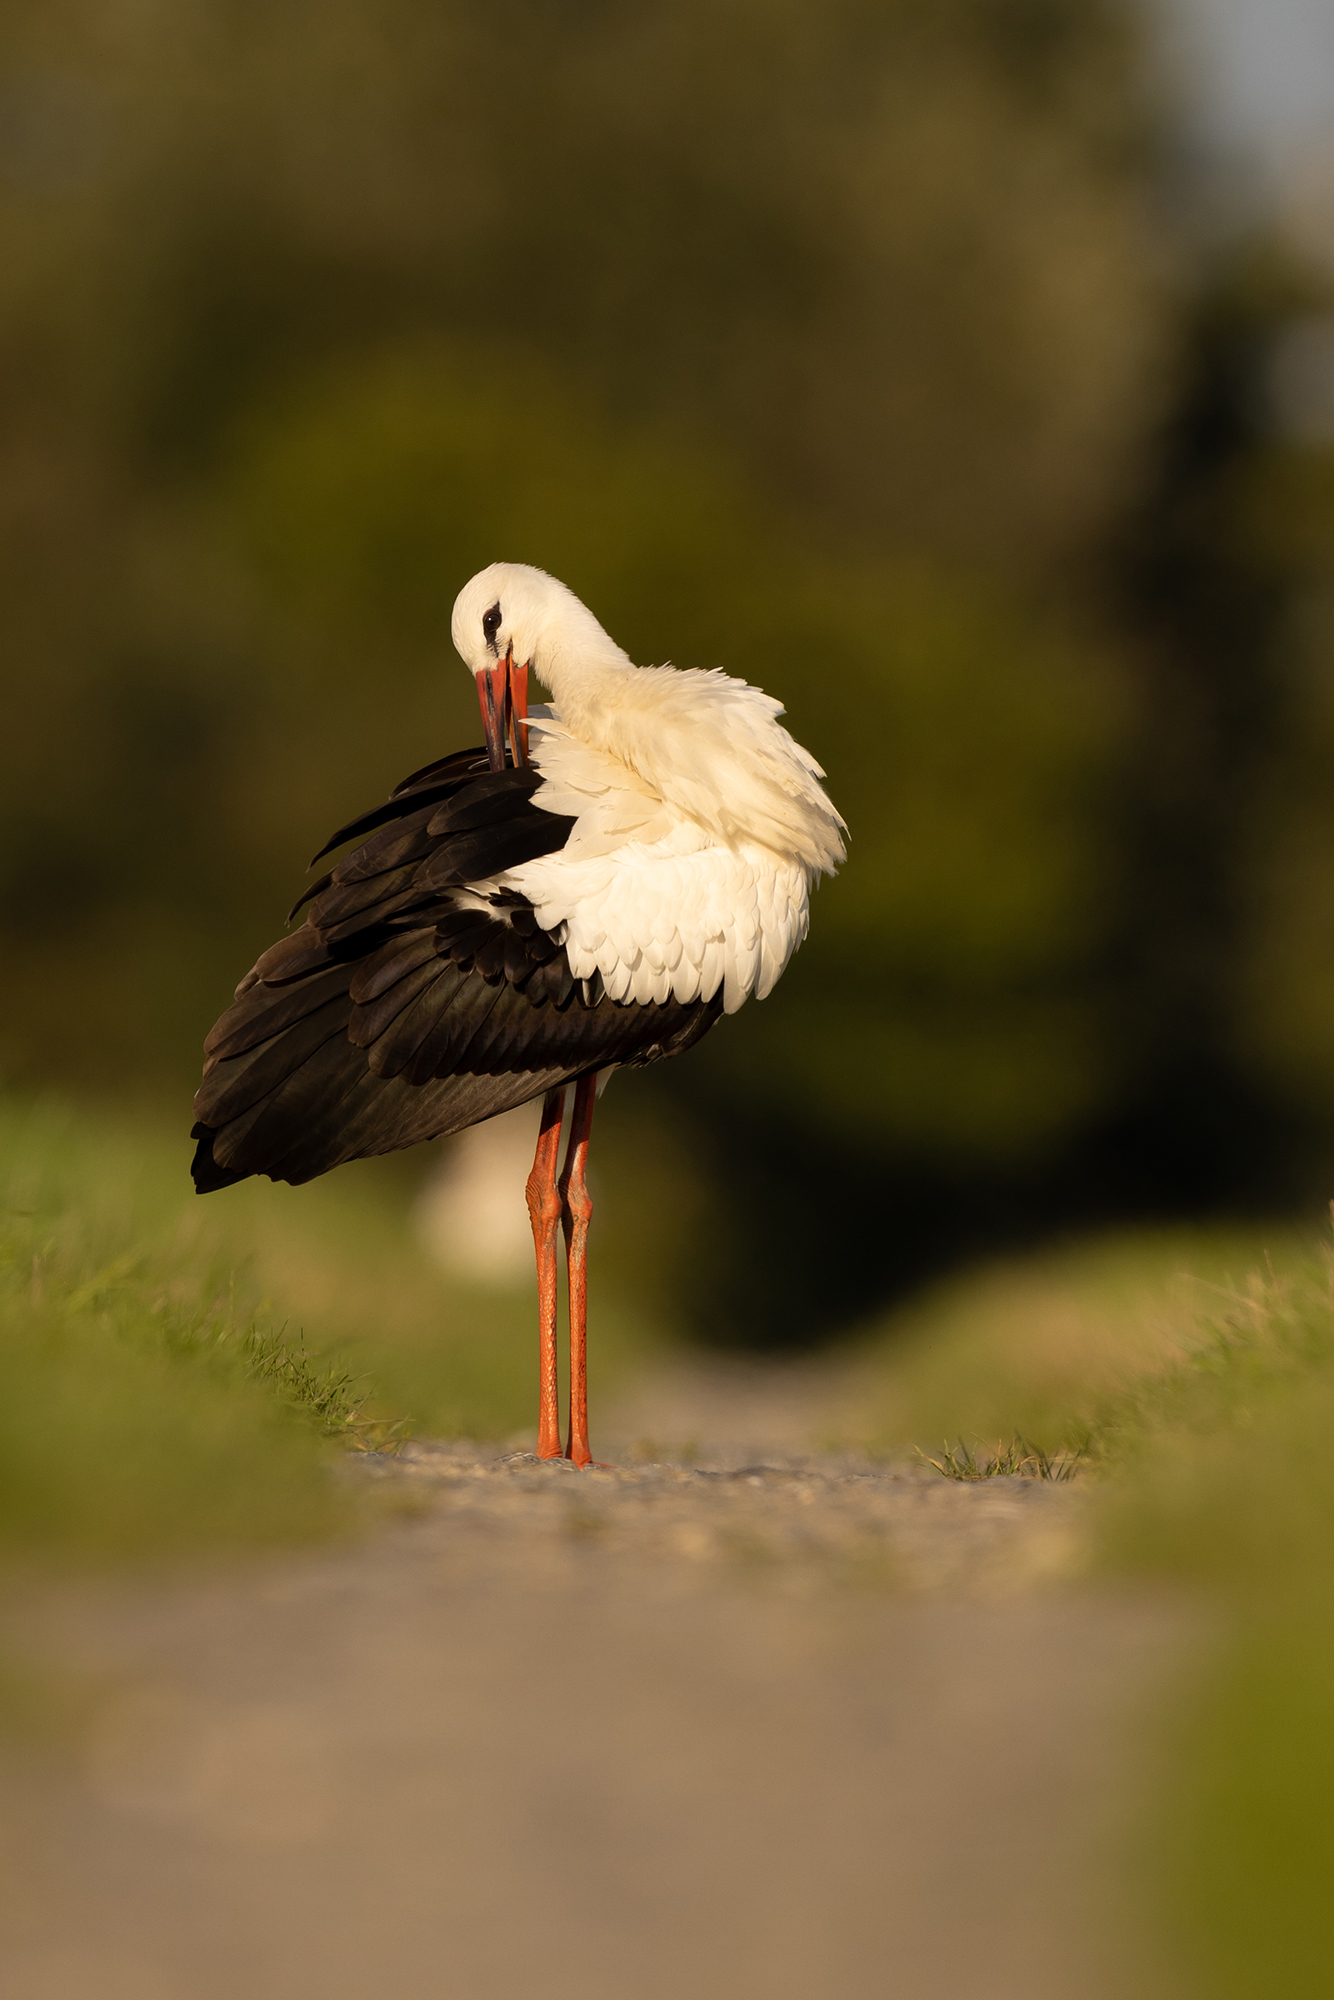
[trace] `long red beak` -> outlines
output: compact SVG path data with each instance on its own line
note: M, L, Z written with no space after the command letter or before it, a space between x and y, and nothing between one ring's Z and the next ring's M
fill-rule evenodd
M489 763L493 771L506 768L506 736L511 740L515 767L527 767L527 703L528 665L514 666L511 649L496 666L477 674L478 693Z

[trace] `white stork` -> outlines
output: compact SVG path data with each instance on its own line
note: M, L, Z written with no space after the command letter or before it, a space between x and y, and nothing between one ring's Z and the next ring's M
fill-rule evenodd
M807 932L810 888L844 859L844 824L821 786L822 770L779 723L780 703L724 672L636 667L568 588L535 567L498 562L470 580L453 607L452 637L477 686L487 743L418 770L381 806L343 827L314 858L358 844L296 904L311 903L305 923L263 953L207 1039L204 1079L196 1098L194 1181L201 1194L259 1173L298 1185L339 1164L457 1131L539 1096L545 1101L527 1196L537 1257L540 1342L539 1457L561 1456L556 1349L558 1223L567 1251L571 1364L570 1421L564 1456L589 1465L585 1348L588 1143L597 1091L613 1070L680 1053L751 996L766 997ZM529 671L552 692L550 708L527 708ZM556 1173L568 1085L575 1086L564 1167Z

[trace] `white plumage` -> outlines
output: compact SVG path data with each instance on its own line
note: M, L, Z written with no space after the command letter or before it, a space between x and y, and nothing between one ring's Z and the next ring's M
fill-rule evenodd
M463 659L479 677L507 658L529 663L554 696L551 708L532 711L529 753L543 780L533 803L576 820L564 848L474 886L480 896L510 889L532 902L540 926L561 938L576 979L599 973L612 999L639 1002L711 1000L722 988L724 1011L734 1013L751 994L764 999L807 934L810 888L844 860L844 823L821 787L822 769L777 721L783 707L765 693L721 672L636 667L564 584L527 565L495 564L469 582L455 604L452 635Z

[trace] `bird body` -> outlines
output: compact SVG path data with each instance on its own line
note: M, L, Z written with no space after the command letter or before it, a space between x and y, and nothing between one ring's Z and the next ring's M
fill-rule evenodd
M496 885L526 897L543 929L560 936L576 979L599 978L613 1000L639 1002L711 1000L722 986L725 1012L734 1013L751 993L765 997L806 933L810 877L803 863L739 832L722 837L690 810L607 751L591 749L554 720L534 727L531 755L543 782L533 797L535 807L574 820L564 847L507 871Z
M636 667L565 585L526 565L494 564L464 587L453 611L454 644L476 679L488 749L459 752L412 774L385 803L341 829L317 856L357 843L297 904L311 903L304 924L261 955L207 1039L205 1076L196 1100L195 1186L204 1193L257 1173L300 1183L340 1163L453 1132L539 1096L546 1102L529 1199L538 1254L542 1358L540 1455L555 1452L555 1223L564 1225L570 1264L572 1342L578 1349L569 1455L589 1462L582 1401L583 1247L590 1210L583 1174L597 1078L684 1051L750 996L765 997L806 935L811 886L843 860L843 824L821 787L822 770L779 723L779 703L724 673ZM577 1083L569 1151L558 1187L555 1171L566 1085ZM551 689L551 707L527 711L529 668Z
M723 672L635 667L562 584L522 565L496 564L473 580L460 596L454 618L455 645L472 666L484 611L493 599L508 611L509 642L552 691L553 707L530 718L530 756L543 781L533 804L576 822L561 850L512 871L503 884L530 899L544 928L560 934L576 978L599 976L612 998L640 1002L711 1000L721 987L725 1013L734 1013L751 994L765 998L807 932L810 889L844 859L843 824L820 784L824 772L779 723L780 702ZM507 637L502 623L486 651Z

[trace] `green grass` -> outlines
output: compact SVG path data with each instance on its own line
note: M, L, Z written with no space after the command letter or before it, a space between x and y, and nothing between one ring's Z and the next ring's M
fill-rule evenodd
M1249 2000L1273 1993L1290 2000L1325 2000L1334 1952L1334 1318L1334 1248L1286 1230L1115 1237L992 1267L942 1286L880 1329L859 1366L866 1424L882 1447L962 1429L966 1439L933 1456L941 1473L966 1478L1025 1469L1025 1455L1080 1452L1096 1570L1125 1579L1170 1584L1213 1604L1217 1638L1202 1665L1190 1673L1161 1729L1158 1791L1141 1824L1137 1865L1147 1917L1156 1927L1171 1994L1190 2000Z
M946 1439L935 1454L917 1448L915 1454L919 1461L948 1478L961 1481L976 1481L1009 1476L1029 1477L1056 1483L1067 1483L1079 1469L1083 1455L1081 1451L1060 1451L1052 1455L1018 1435L1009 1440L999 1439L992 1450L976 1448L957 1438L953 1445Z
M1179 1969L1178 1991L1192 1999L1279 1994L1286 2000L1324 2000L1330 1991L1334 1933L1330 1886L1334 1878L1334 1616L1325 1575L1318 1586L1244 1615L1225 1646L1181 1698L1165 1748L1168 1781L1144 1856L1150 1904Z
M220 1245L183 1229L165 1149L138 1135L45 1106L0 1111L0 1549L104 1555L303 1537L335 1528L344 1510L328 1472L329 1440L364 1440L368 1424L349 1381L251 1317Z
M1311 1242L1289 1228L1263 1229L1141 1231L1087 1239L1026 1256L1005 1259L941 1282L869 1330L853 1362L849 1425L858 1442L885 1453L947 1437L989 1449L997 1438L1022 1439L1048 1456L1087 1449L1093 1433L1129 1395L1151 1393L1196 1347L1210 1312L1253 1284L1252 1274L1276 1260L1283 1268L1301 1268L1315 1255Z
M108 1556L284 1541L331 1532L347 1520L350 1503L329 1471L343 1449L390 1443L405 1432L507 1438L533 1422L534 1345L529 1287L488 1295L452 1284L412 1237L412 1180L390 1162L351 1168L303 1190L256 1182L201 1199L192 1193L186 1128L51 1102L0 1101L0 1552ZM599 1311L599 1381L605 1383L636 1337L611 1300Z
M1280 1992L1288 2000L1325 2000L1334 1952L1334 1477L1334 1254L1326 1250L1298 1264L1266 1267L1205 1314L1185 1355L1162 1379L1122 1399L1096 1440L1109 1475L1097 1518L1102 1563L1122 1573L1204 1588L1225 1610L1225 1636L1202 1674L1183 1690L1164 1747L1164 1784L1159 1813L1146 1841L1158 1922L1178 1961L1177 1991L1211 2000Z

